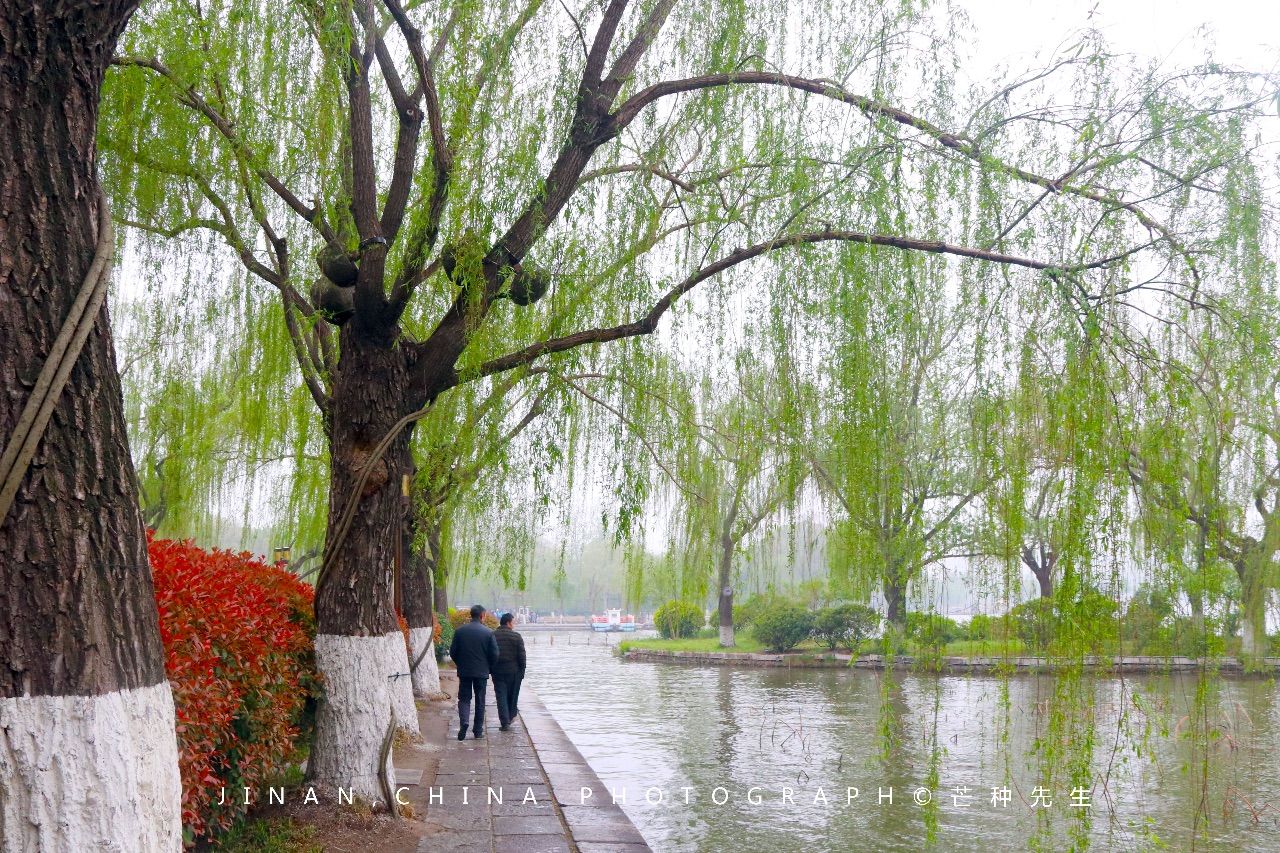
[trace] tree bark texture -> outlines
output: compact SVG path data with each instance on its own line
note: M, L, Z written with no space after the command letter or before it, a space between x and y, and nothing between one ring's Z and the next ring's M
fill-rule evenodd
M905 583L897 581L895 577L886 577L883 583L883 592L886 604L886 620L890 628L901 636L905 633L906 619L906 587Z
M411 629L415 628L430 627L434 624L433 612L434 598L433 590L437 551L439 546L439 526L430 520L422 523L427 541L419 548L412 547L416 537L406 531L404 550L406 555L405 570L402 582L402 613Z
M411 408L406 401L410 367L404 349L363 340L347 324L342 333L342 355L334 381L328 530L331 537L337 535L340 519L350 500L358 500L355 514L322 583L316 599L317 629L322 634L345 636L381 636L398 628L393 608L393 575L395 547L402 533L401 476L413 472L410 448L412 425L402 430L379 459L371 462L374 447ZM372 471L356 495L358 478L368 463Z
M105 303L61 396L11 510L0 524L0 697L31 695L92 695L154 685L165 679L157 616L107 310ZM95 167L95 135L100 87L115 44L136 3L121 0L91 4L7 3L0 22L0 296L0 437L11 437L35 379L90 266L100 225Z
M407 648L394 611L394 569L396 548L403 543L405 509L401 491L402 476L413 472L410 444L412 425L400 431L380 457L374 460L374 448L414 406L408 392L411 359L406 348L393 346L383 335L366 335L356 323L348 323L342 328L342 353L333 381L330 445L331 466L328 532L334 555L319 584L315 602L317 623L316 662L325 679L325 694L319 706L308 769L308 779L318 786L351 788L370 803L388 808L378 780L383 768L380 755L389 720L394 718L397 726L416 733ZM358 501L344 536L342 518L350 501Z
M135 474L129 451L108 313L103 303L0 529L0 841L5 850L181 850L181 799L173 698L167 682ZM0 444L10 440L44 363L91 266L101 227L95 144L100 89L117 41L137 0L38 3L9 0L0 7Z
M721 647L733 647L735 643L733 615L732 561L735 543L727 533L721 541L721 553L718 572L719 595L718 602L718 615L719 639Z

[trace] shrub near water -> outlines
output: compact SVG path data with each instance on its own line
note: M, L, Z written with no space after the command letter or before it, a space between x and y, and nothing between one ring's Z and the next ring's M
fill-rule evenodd
M925 612L910 612L906 618L906 632L907 636L926 648L935 649L944 648L947 644L965 636L964 629L954 620L940 614Z
M188 843L229 828L245 810L242 795L217 806L223 786L230 792L267 785L290 765L318 685L313 653L314 623L312 589L287 571L254 559L251 554L203 550L188 542L148 538L168 676L175 700L183 799L184 834Z
M670 639L695 637L705 622L703 611L694 604L673 599L660 606L654 614L653 618L655 626L663 638Z
M734 605L732 609L732 619L734 627L740 630L750 628L759 614L769 607L785 600L770 591L769 593L754 593L743 603Z
M839 646L855 649L862 640L872 635L879 624L880 616L873 608L858 604L845 604L824 608L814 616L813 637L833 650Z
M767 607L755 618L752 632L756 639L771 649L782 652L788 651L810 637L814 626L814 615L800 605L783 601L779 601Z

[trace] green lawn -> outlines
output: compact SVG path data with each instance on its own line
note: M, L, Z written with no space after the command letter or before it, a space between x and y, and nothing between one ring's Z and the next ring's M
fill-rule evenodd
M691 638L669 640L656 638L652 639L627 640L620 643L620 650L624 652L628 649L641 649L675 651L716 652L720 651L750 653L770 651L748 631L738 631L735 637L735 646L731 648L721 648L718 636L702 636ZM813 653L824 653L830 650L814 641L807 641L794 648L792 652Z
M1023 655L1025 651L1023 643L1017 639L1008 640L975 640L955 641L948 644L943 652L944 656L971 657L994 657Z
M620 650L637 649L706 652L726 651L745 652L760 652L765 651L764 647L747 632L738 632L735 638L736 644L731 650L720 647L718 636L700 637L670 640L654 638L654 639L623 640L619 645Z

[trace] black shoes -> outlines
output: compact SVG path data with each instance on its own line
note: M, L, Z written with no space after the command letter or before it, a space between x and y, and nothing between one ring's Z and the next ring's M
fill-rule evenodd
M484 735L483 731L479 729L476 729L473 735L474 739L483 739Z
M457 737L458 740L461 741L465 739L468 729L468 725L462 724L459 729Z
M510 723L500 725L499 730L504 732L510 730Z

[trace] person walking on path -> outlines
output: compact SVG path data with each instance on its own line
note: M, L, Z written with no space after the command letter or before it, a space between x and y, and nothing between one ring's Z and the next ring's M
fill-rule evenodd
M486 687L490 673L498 662L498 647L494 634L482 621L485 611L484 607L477 604L470 608L471 621L458 628L453 637L449 651L450 657L455 663L459 682L458 703L459 723L458 740L463 740L467 734L473 696L475 705L473 731L474 739L484 738L484 726Z
M501 731L507 731L518 710L516 703L520 684L524 676L526 667L526 654L523 637L512 628L513 613L505 613L501 616L500 625L495 636L499 651L497 664L493 669L493 678Z

